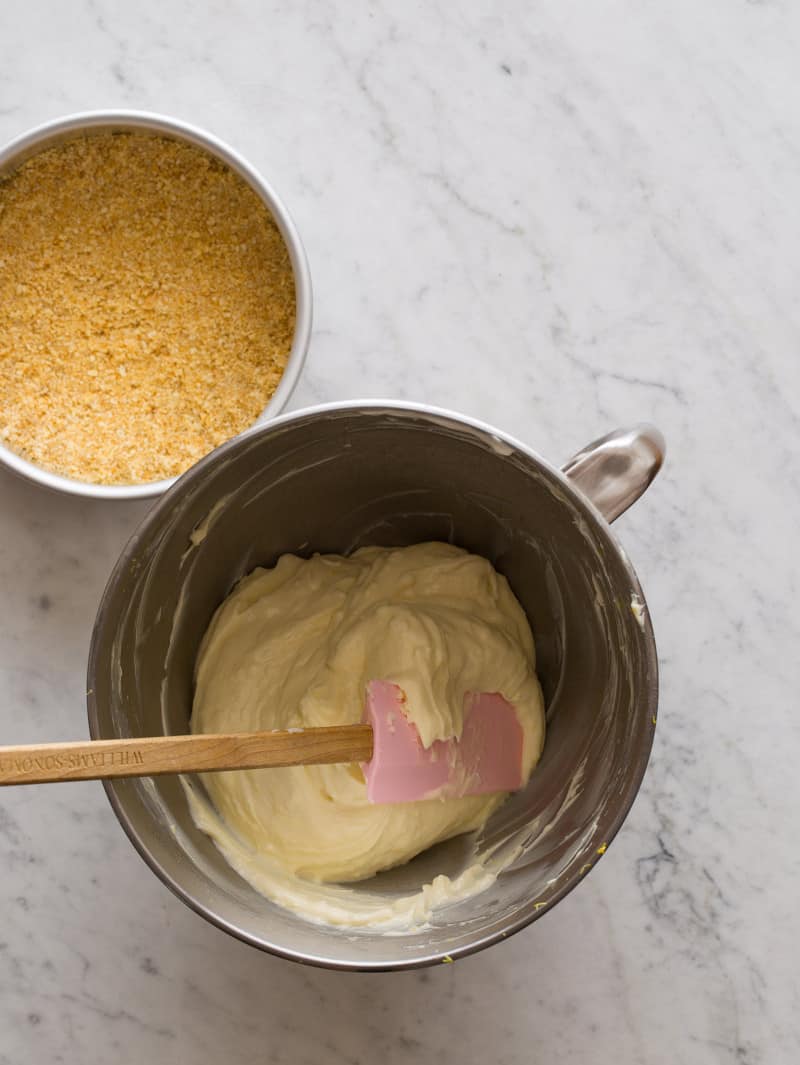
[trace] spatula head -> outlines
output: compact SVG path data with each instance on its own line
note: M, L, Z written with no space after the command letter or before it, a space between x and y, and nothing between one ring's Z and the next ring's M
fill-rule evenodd
M465 698L463 731L459 740L435 741L428 749L423 746L416 728L406 715L404 692L394 684L378 680L368 683L365 717L373 730L374 753L371 761L363 766L369 800L377 804L408 802L434 798L447 798L516 790L524 783L522 775L523 732L513 706L497 693L470 693Z

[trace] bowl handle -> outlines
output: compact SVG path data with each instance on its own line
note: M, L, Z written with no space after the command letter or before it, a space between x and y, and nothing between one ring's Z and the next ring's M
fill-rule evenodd
M570 459L562 468L562 472L594 505L609 523L613 522L643 494L661 468L665 453L665 441L660 431L651 425L640 424L626 429L617 429L588 445Z

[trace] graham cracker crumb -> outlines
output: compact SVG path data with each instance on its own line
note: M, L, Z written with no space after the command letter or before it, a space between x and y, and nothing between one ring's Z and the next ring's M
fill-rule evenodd
M85 135L39 153L0 183L0 440L35 464L72 478L104 484L142 483L178 475L209 451L255 422L278 385L290 351L295 323L295 287L288 250L268 209L239 175L197 147L147 132Z

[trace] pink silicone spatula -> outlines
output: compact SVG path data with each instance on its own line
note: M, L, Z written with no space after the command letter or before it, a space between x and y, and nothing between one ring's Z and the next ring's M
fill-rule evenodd
M523 733L513 706L500 695L491 693L470 694L466 697L462 735L459 740L435 741L428 749L423 746L416 728L404 713L404 695L397 686L383 681L373 681L367 686L366 715L373 732L373 756L363 767L369 800L376 803L408 802L430 797L454 797L515 790L522 785L522 759Z
M462 736L458 740L436 741L428 748L423 747L416 729L405 714L405 696L397 686L383 681L372 681L367 688L364 724L227 734L201 734L0 747L0 785L9 785L302 765L361 762L370 801L381 804L517 790L522 784L522 730L513 707L500 694L478 693L466 696Z

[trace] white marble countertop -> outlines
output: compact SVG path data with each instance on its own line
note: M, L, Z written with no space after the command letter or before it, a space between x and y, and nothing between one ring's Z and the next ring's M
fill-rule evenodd
M663 682L659 727L646 783L621 834L596 869L554 912L502 946L439 970L371 976L311 970L258 953L209 926L172 897L129 846L98 783L10 790L0 795L0 1063L423 1063L787 1064L800 1059L798 875L798 568L800 404L798 265L800 261L799 7L781 0L677 0L668 6L614 0L578 5L556 0L501 5L404 5L195 3L31 0L0 12L0 141L65 112L117 105L161 111L201 124L236 147L274 182L304 234L316 290L315 326L307 372L292 405L357 396L423 399L491 420L557 461L613 426L647 418L669 439L668 466L651 491L617 527L647 591L658 638ZM84 736L84 668L95 607L111 565L147 504L102 505L60 498L0 472L0 721L4 743Z

